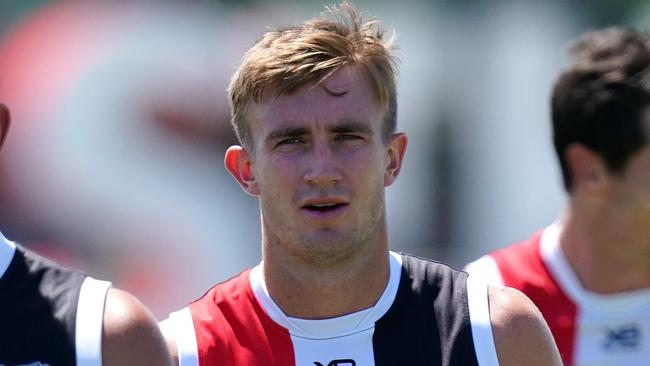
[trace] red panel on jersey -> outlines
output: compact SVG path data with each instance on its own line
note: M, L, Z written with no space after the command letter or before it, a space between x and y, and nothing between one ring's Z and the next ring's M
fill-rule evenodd
M189 305L192 315L197 340L199 365L239 366L237 365L257 366L274 365L283 366L294 366L295 361L293 348L288 330L280 326L271 320L258 303L251 289L249 280L250 276L250 269L238 276L209 290L203 297Z
M536 305L542 313L552 332L563 360L568 365L572 364L575 333L576 314L577 310L575 305L557 284L551 275L543 261L540 252L540 242L542 233L538 232L532 238L525 242L519 243L491 253L500 271L505 286L516 288L528 296Z

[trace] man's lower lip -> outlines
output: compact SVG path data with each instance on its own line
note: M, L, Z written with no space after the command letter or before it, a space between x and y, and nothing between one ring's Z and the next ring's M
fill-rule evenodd
M324 210L311 209L307 208L301 208L301 211L307 216L311 218L323 220L324 219L331 219L336 217L342 214L347 207L347 204L342 204L333 208Z

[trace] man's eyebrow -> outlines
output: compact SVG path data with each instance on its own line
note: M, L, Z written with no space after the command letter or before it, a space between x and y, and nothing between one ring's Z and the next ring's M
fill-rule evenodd
M334 125L330 130L335 133L356 132L371 134L372 130L368 124L349 120L344 120Z
M269 135L264 140L268 141L280 138L292 136L300 136L305 135L309 132L308 128L304 127L294 127L290 126L281 128L280 128L269 133Z

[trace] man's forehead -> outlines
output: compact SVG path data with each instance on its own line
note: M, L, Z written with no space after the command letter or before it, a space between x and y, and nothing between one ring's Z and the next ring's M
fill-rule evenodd
M376 114L379 109L373 93L370 81L362 73L346 68L338 71L319 83L314 82L306 85L292 93L279 95L279 89L271 87L264 91L264 95L260 103L251 101L247 109L249 121L257 121L278 118L282 116L289 119L321 113L325 113L329 115L343 115L348 113L368 116Z
M360 67L356 66L346 66L320 80L315 79L304 84L304 85L290 93L283 92L284 87L280 82L272 83L265 87L262 94L261 103L263 103L286 96L292 96L301 93L316 93L326 91L334 95L345 94L354 89L372 90L370 79Z
M355 84L369 84L369 78L357 67L346 67L340 70L339 70L322 81L318 86L332 93L340 94L341 93L347 93Z

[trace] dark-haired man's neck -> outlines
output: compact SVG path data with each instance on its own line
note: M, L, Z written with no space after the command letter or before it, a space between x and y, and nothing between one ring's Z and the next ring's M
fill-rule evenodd
M624 232L597 214L587 212L582 208L571 207L571 203L560 220L561 228L560 245L569 264L581 283L584 289L599 294L611 294L650 288L650 255L647 251L648 245L638 245ZM580 210L580 214L576 214L575 210Z

